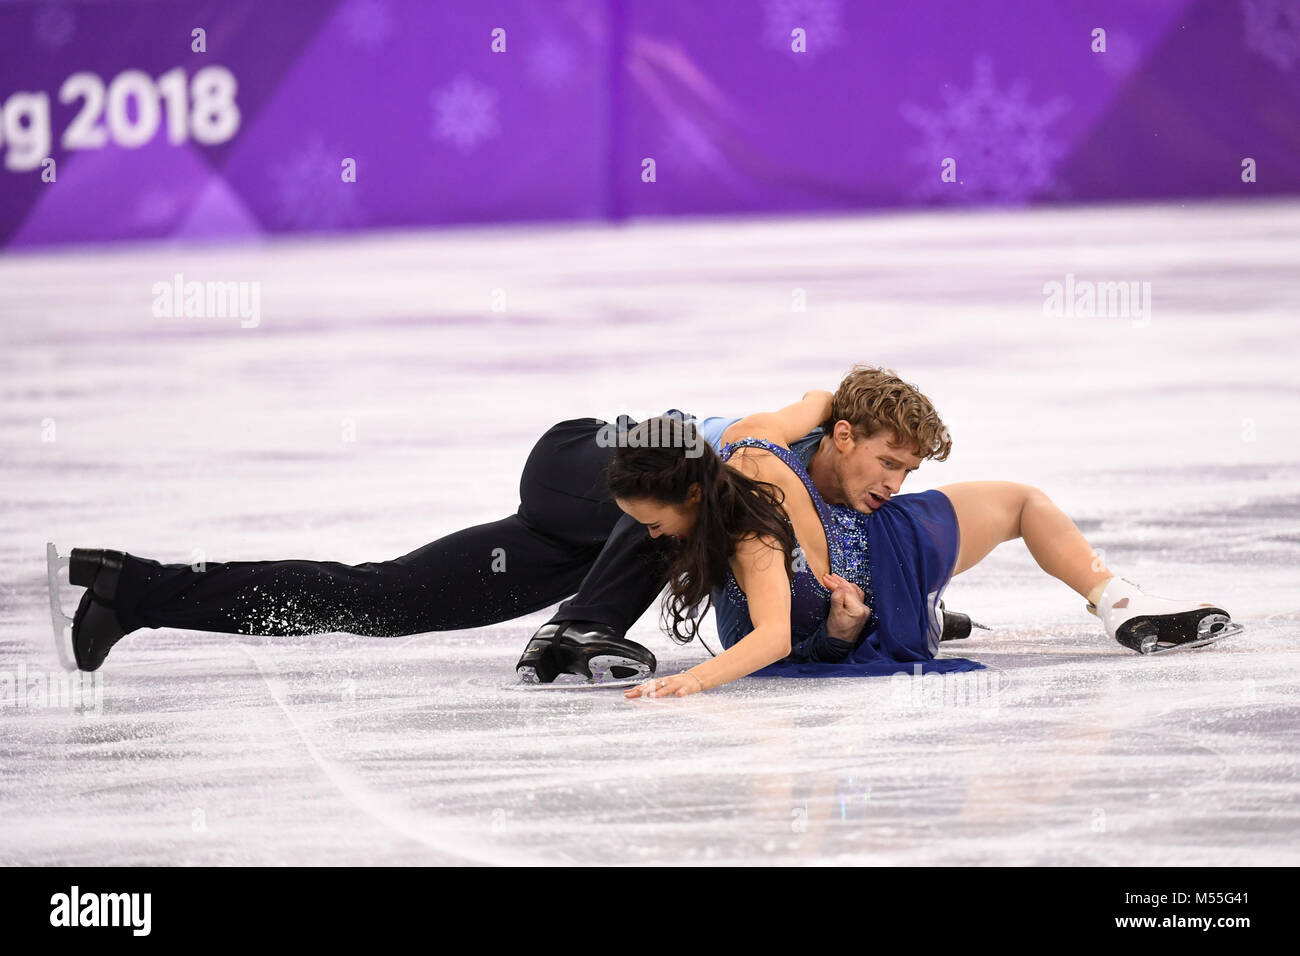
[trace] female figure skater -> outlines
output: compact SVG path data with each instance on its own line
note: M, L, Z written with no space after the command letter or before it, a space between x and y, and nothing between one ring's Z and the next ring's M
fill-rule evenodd
M1072 521L1037 488L1009 482L964 482L913 495L898 495L902 480L927 457L946 458L950 441L928 402L904 402L904 415L885 396L903 383L882 370L857 368L835 394L829 430L810 459L792 452L791 445L807 424L788 410L729 422L720 435L721 456L687 457L692 423L672 425L687 432L680 440L651 447L635 428L610 465L609 483L619 506L656 536L669 535L674 544L665 615L672 636L688 640L698 625L692 611L711 596L725 652L678 675L649 681L627 691L626 697L688 695L758 672L798 676L894 673L903 662L919 662L924 670L963 670L981 666L961 659L933 659L938 645L937 598L953 575L971 568L1002 542L1021 536L1042 568L1084 596L1110 636L1138 653L1205 644L1240 630L1221 607L1155 598L1107 570ZM859 408L854 420L875 419L876 428L861 432L843 416L864 398L874 415ZM858 506L828 505L819 488Z

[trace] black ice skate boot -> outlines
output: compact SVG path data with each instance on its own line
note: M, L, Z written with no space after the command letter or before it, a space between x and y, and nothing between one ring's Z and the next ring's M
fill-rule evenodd
M593 622L553 622L541 627L529 642L516 667L522 683L552 683L560 673L571 673L595 682L616 681L641 678L654 673L658 663L651 651L635 642L617 635L614 629L604 624Z
M68 563L70 584L87 588L74 615L71 629L74 657L79 670L90 672L98 670L111 649L126 633L116 614L117 587L125 553L120 551L87 549L73 549Z
M1096 605L1087 604L1086 608L1101 619L1107 634L1129 649L1143 655L1204 646L1241 632L1244 626L1231 620L1229 613L1219 605L1161 598L1147 593L1133 581L1113 576L1099 595Z
M530 640L516 667L521 683L533 684L553 682L560 671L554 652L554 639L568 624L564 622L544 624Z
M939 609L942 615L942 625L941 642L950 640L965 639L969 637L972 629L972 620L968 615L958 612L950 612L945 609L942 602L939 602Z
M958 612L951 612L946 610L944 603L941 599L936 608L941 619L941 642L968 638L973 628L989 630L986 626L972 621L968 615Z
M554 653L556 662L562 672L580 675L591 681L600 682L640 679L653 675L658 665L652 652L638 643L617 635L613 627L595 622L567 622L554 641Z

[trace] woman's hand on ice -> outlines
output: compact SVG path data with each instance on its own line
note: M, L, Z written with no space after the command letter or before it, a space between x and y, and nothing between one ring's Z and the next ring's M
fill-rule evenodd
M701 680L690 672L663 678L656 678L630 688L625 691L625 699L664 697L683 697L704 690Z

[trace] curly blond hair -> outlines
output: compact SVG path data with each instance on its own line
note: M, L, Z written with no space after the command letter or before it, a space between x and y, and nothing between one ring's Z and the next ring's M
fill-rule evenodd
M823 427L829 435L838 420L847 420L853 428L856 436L868 438L883 430L891 431L896 435L895 445L909 445L919 458L944 461L951 451L951 440L948 431L928 398L914 386L901 380L894 370L865 365L855 365L844 377L833 397L831 417Z

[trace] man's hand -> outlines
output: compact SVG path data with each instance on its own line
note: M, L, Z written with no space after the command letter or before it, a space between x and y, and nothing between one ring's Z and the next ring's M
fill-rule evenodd
M836 574L826 574L821 581L831 592L831 606L827 624L827 636L849 643L855 643L871 612L864 602L865 596L861 588Z

